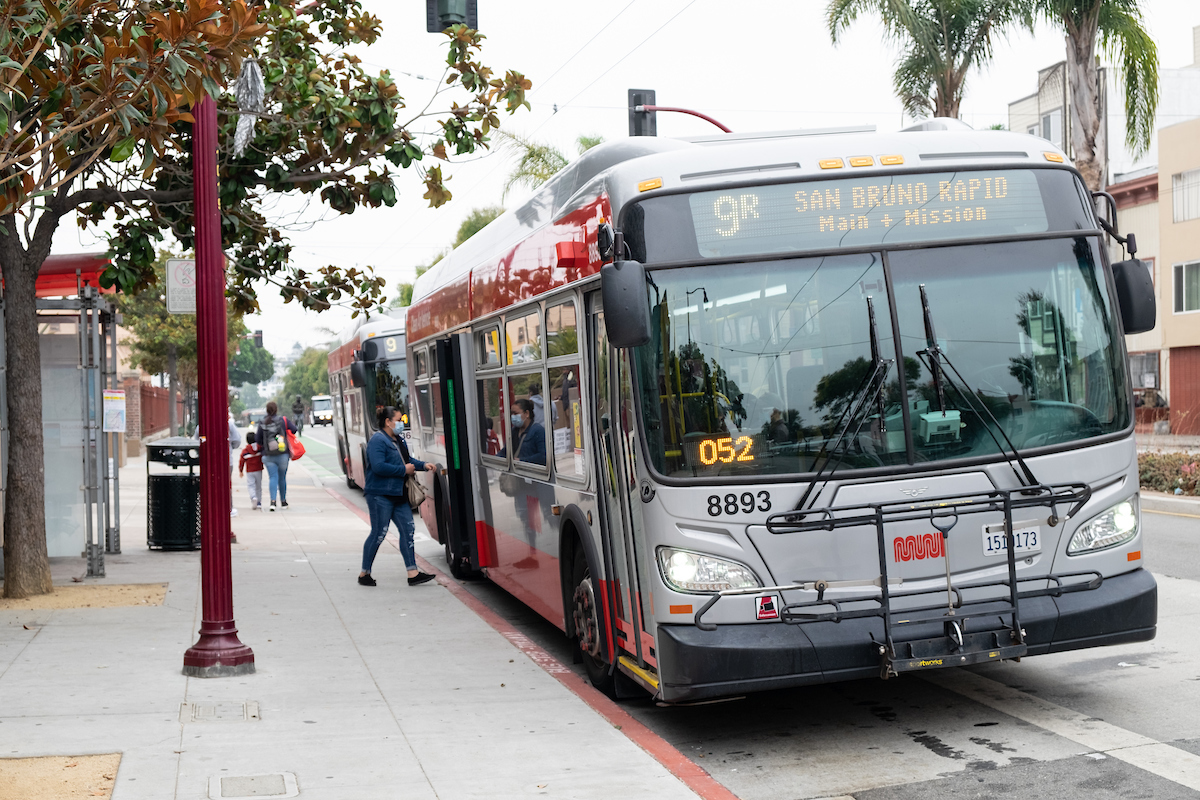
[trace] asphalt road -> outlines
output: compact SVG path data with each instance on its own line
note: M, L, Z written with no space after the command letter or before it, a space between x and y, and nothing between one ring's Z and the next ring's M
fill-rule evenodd
M1159 634L1153 642L1051 655L966 670L947 670L885 681L870 680L756 694L741 700L689 707L659 707L647 700L622 701L624 707L744 800L852 797L862 800L945 798L1028 798L1032 800L1105 800L1200 798L1200 642L1196 636L1200 612L1200 504L1144 500L1144 563L1159 576ZM475 595L567 665L574 655L562 633L486 580L463 584ZM324 481L361 506L363 495L344 486L330 429L307 429L303 438L313 462L327 472Z

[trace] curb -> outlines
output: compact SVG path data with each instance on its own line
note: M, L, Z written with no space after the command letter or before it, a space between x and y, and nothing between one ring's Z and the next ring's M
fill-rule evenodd
M634 718L614 701L600 692L464 589L453 579L417 555L420 568L435 575L438 583L447 588L451 594L535 663L605 719L704 800L740 800L737 796L659 735ZM369 522L369 515L340 494L326 486L325 490L362 519Z

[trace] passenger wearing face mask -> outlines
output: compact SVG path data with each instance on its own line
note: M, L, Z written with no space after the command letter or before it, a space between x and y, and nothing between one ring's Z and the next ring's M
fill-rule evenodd
M547 457L544 426L534 421L534 404L528 399L521 398L514 401L511 407L512 439L517 460L528 463L545 466ZM506 449L498 453L503 458L506 454Z

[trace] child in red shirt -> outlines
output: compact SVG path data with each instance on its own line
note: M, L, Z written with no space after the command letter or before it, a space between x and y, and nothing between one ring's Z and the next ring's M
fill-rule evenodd
M262 475L263 467L261 450L256 443L254 432L248 432L246 436L247 445L241 450L238 465L239 476L245 473L247 481L247 486L252 504L252 510L261 510L262 488Z

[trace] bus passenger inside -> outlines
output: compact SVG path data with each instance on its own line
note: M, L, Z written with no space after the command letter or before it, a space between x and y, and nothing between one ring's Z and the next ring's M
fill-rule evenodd
M534 403L530 400L525 398L515 399L511 407L513 431L513 443L516 459L523 462L545 466L547 457L544 426L534 421ZM498 454L502 457L506 455L506 451L502 451Z

